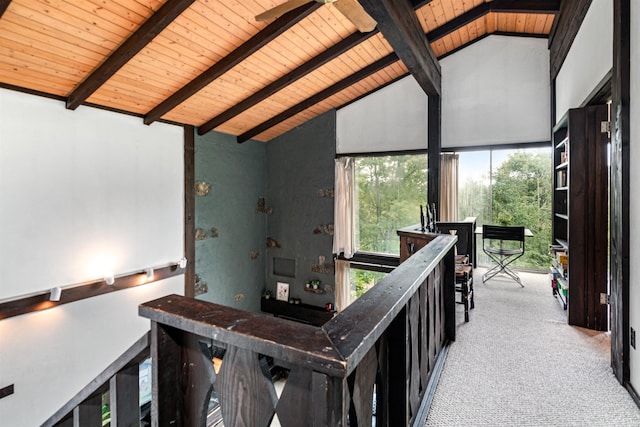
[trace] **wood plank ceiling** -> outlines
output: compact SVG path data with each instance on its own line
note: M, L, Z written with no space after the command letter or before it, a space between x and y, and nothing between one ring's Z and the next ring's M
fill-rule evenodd
M333 108L338 108L406 75L408 71L381 32L361 33L331 4L309 3L271 22L256 22L255 16L285 0L0 0L0 86L44 94L64 100L71 110L85 103L138 115L148 124L158 120L196 126L201 135L213 129L238 136L240 142L250 138L267 141ZM561 0L413 0L412 7L436 58L442 58L490 34L549 37Z

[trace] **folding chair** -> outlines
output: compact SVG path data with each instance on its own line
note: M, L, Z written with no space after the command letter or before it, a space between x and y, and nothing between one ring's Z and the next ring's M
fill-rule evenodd
M486 225L483 225L483 250L496 264L483 275L483 283L492 278L498 274L503 273L510 277L523 287L524 286L519 276L508 267L512 263L523 255L525 250L525 236L524 227L520 226L506 226Z

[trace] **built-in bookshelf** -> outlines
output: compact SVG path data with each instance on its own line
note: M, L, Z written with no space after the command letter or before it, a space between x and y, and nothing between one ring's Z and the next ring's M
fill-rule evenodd
M568 271L568 248L569 212L568 208L569 196L569 161L570 155L569 128L565 119L554 129L553 142L553 162L554 166L553 199L553 234L554 240L550 248L550 254L552 258L552 265L550 265L552 292L566 311L568 306L567 299L569 290Z
M550 275L554 295L567 311L569 324L599 330L607 330L606 294L607 289L608 239L608 180L607 149L608 137L606 125L608 118L608 110L606 104L570 110L553 129L553 210Z

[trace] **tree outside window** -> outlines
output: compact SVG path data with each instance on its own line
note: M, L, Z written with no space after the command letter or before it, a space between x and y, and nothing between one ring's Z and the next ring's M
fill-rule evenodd
M427 154L416 154L414 155L403 155L359 158L356 162L357 209L358 251L399 255L399 240L395 230L420 222L420 205L427 204Z

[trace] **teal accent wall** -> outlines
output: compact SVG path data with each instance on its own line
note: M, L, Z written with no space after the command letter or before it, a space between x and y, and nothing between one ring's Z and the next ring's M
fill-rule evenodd
M217 132L209 132L205 136L195 136L195 181L212 185L208 196L196 196L195 205L196 216L195 225L200 231L200 240L196 240L196 293L206 285L208 291L197 298L249 311L259 312L261 294L265 286L265 241L267 218L265 214L256 212L258 198L266 196L266 143L251 141L238 145L235 137Z
M333 235L325 233L333 226L334 210L334 173L336 137L336 111L330 111L272 140L267 143L267 203L274 209L268 220L267 235L280 243L280 248L268 248L266 254L266 276L267 287L274 290L278 281L289 283L289 296L301 299L303 303L323 306L328 302L335 303L335 295L333 291L323 294L308 293L304 288L306 281L313 279L320 279L324 288L327 284L331 290L335 286L332 253ZM295 278L273 274L273 259L276 257L295 261ZM321 271L312 271L315 265L318 270L319 256L324 256L326 264L321 266Z
M217 132L195 137L195 182L211 185L209 195L195 196L196 229L200 231L196 244L196 293L206 285L207 291L196 298L250 311L260 312L260 298L265 287L275 291L277 281L289 283L291 297L300 298L303 303L323 306L328 302L335 303L332 246L334 171L336 123L335 111L330 111L266 143L251 141L237 145L235 137ZM273 274L274 257L286 260L285 264L295 264L291 277ZM318 294L305 291L305 282L313 279L321 280L323 290L327 285L329 292ZM264 197L266 210L272 209L271 213L257 213L259 197ZM266 241L268 236L278 242L280 248L267 248ZM326 258L324 264L319 263L319 256Z

